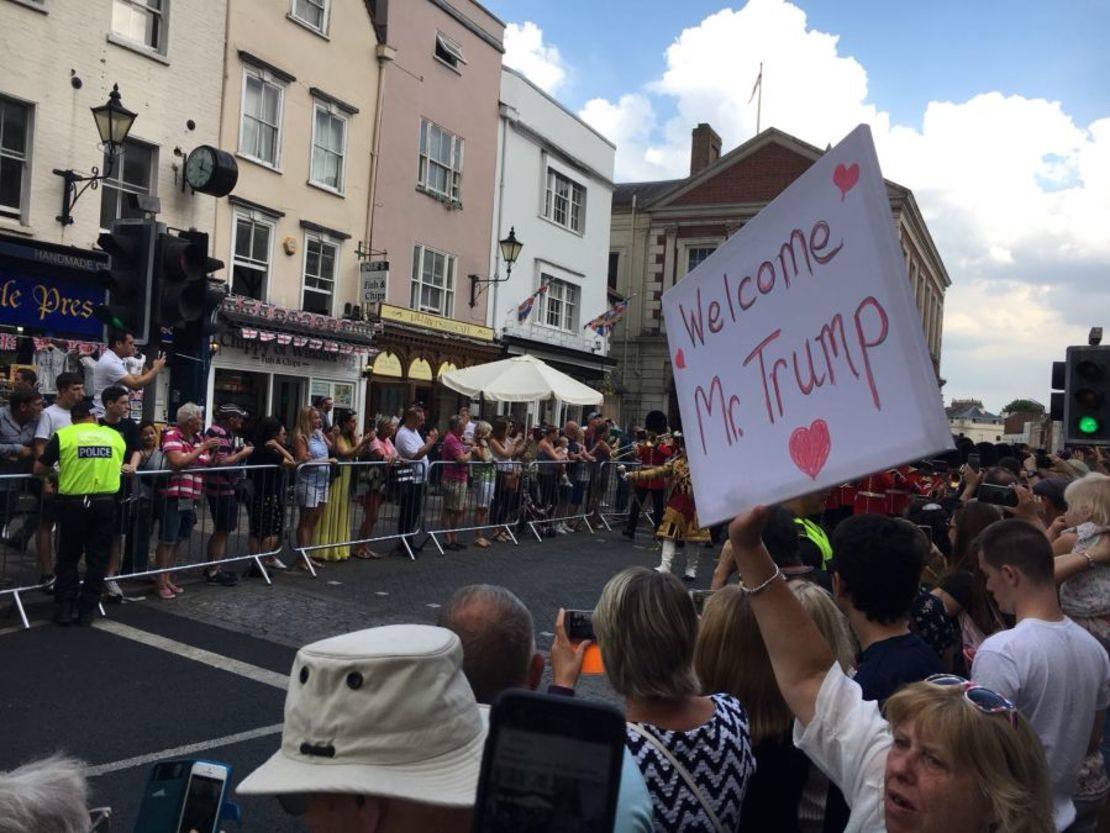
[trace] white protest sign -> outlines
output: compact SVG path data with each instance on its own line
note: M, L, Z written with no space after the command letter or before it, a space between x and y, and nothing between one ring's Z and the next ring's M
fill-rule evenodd
M743 228L662 297L676 390L700 523L718 523L759 504L775 503L952 448L951 436L895 230L890 204L868 126L861 125L821 158Z

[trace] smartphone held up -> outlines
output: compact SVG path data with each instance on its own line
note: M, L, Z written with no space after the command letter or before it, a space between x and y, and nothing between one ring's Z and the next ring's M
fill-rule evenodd
M613 829L625 746L625 722L622 714L608 704L510 689L500 696L491 711L489 731L484 751L476 801L473 832L481 833L608 833Z

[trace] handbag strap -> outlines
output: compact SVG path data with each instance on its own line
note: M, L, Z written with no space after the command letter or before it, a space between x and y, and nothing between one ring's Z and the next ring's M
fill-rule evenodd
M674 769L680 776L694 795L712 824L717 833L727 833L726 829L689 772L675 757L658 738L638 724L631 722L627 722L626 726L650 744L666 758Z

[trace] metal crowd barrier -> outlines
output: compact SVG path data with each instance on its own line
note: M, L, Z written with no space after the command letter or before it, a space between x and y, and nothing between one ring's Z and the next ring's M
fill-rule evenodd
M343 560L356 554L361 547L376 543L395 539L411 559L416 560L410 540L422 530L427 479L424 464L404 462L340 461L335 464L322 460L304 462L296 467L292 500L298 514L297 523L289 529L289 545L314 577L319 561ZM322 496L325 500L324 508L306 541L297 538L304 507Z
M430 478L431 486L425 496L424 511L424 528L442 556L445 548L439 537L453 536L461 532L476 532L480 538L485 531L503 530L516 545L518 542L513 530L520 518L521 503L524 493L521 488L509 489L513 478L499 477L495 461L460 463L438 461L431 464Z
M639 463L563 463L556 461L524 461L458 464L443 460L432 464L354 461L309 461L293 468L248 465L137 472L122 479L117 522L120 569L110 580L127 582L198 569L216 569L245 562L270 585L270 574L286 543L314 578L319 563L355 556L370 545L391 541L414 561L414 537L424 532L443 556L446 542L460 533L504 532L514 545L519 543L518 531L527 527L540 542L544 526L579 521L592 533L591 519L611 531L614 518L623 525L634 503L633 487L620 476L623 469L637 468ZM21 595L50 586L23 577L53 571L57 535L40 479L27 474L0 475L0 527L5 541L0 546L0 597L10 595L24 627L30 627ZM200 477L199 498L167 497L167 486L180 477ZM310 534L298 531L306 504L320 502L323 507ZM38 545L51 550L47 568L36 564ZM636 522L656 527L645 506L641 506ZM165 527L176 522L176 535Z
M206 467L177 470L138 471L121 479L113 547L119 549L119 570L106 578L111 581L130 582L188 570L220 568L226 565L250 561L267 584L272 584L265 560L278 557L285 541L281 531L289 523L284 470L276 466L242 466ZM29 475L0 475L0 506L7 544L0 567L0 580L9 581L9 551L15 546L20 574L37 563L39 548L50 549L49 568L53 573L57 546L57 531L51 494L43 494L43 480ZM35 581L0 588L0 596L10 595L24 628L30 627L21 595L30 591L47 589L50 584ZM201 476L200 496L192 498L170 497L164 492L174 478ZM256 523L251 511L270 510L270 528L278 527L277 533L255 537ZM226 475L228 496L208 496L212 475ZM173 536L166 527L167 516L177 524ZM215 532L221 533L224 553L220 555L220 537L213 542ZM161 541L172 537L178 539L173 545ZM35 555L31 555L30 544L34 542Z

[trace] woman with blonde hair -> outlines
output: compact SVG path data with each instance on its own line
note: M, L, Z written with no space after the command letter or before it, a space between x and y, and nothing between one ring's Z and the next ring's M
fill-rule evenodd
M793 717L777 686L769 658L758 629L749 596L734 584L718 590L708 599L702 615L693 664L703 692L727 692L742 702L748 712L756 769L744 801L741 817L742 829L790 832L802 830L799 815L807 785L815 774L820 775L803 753L795 748L791 735ZM827 592L808 580L794 580L788 585L812 616L846 674L851 671L855 653L847 622ZM823 777L813 790L817 797L815 814L811 808L807 814L823 819L828 783Z
M313 551L313 557L328 561L344 561L352 554L350 545L342 543L351 540L350 505L352 470L351 465L341 465L337 479L329 487L334 494L334 499L328 502L314 531L312 542L316 546L332 544ZM340 409L335 417L332 453L337 460L350 462L361 454L373 438L370 434L364 438L359 437L357 414L354 410Z
M852 833L895 830L989 833L1050 833L1055 830L1049 781L1043 748L1028 722L1005 697L954 675L941 674L906 686L888 699L881 713L877 703L863 700L861 689L842 671L826 641L771 559L759 536L768 511L762 506L733 521L729 530L735 559L782 696L797 721L793 741L842 790L852 813L845 829Z
M296 543L301 555L307 558L311 557L305 549L311 545L313 533L323 513L328 500L330 477L330 467L326 464L335 460L329 458L329 447L322 429L322 416L315 407L306 406L299 411L292 437L293 455L298 465L295 489L295 501L300 510L296 534ZM302 560L298 565L301 569L309 569ZM323 565L313 559L313 564Z
M488 548L491 542L483 535L485 525L488 520L496 482L496 472L493 455L489 442L492 432L492 425L488 422L479 419L474 429L471 457L475 464L471 468L470 473L475 493L474 523L478 536L473 543L480 548Z
M635 566L619 573L606 584L592 619L608 680L624 700L628 723L627 744L645 779L652 798L656 831L737 830L741 808L755 766L746 711L738 700L726 691L703 696L693 667L698 624L694 605L682 582L673 575Z

